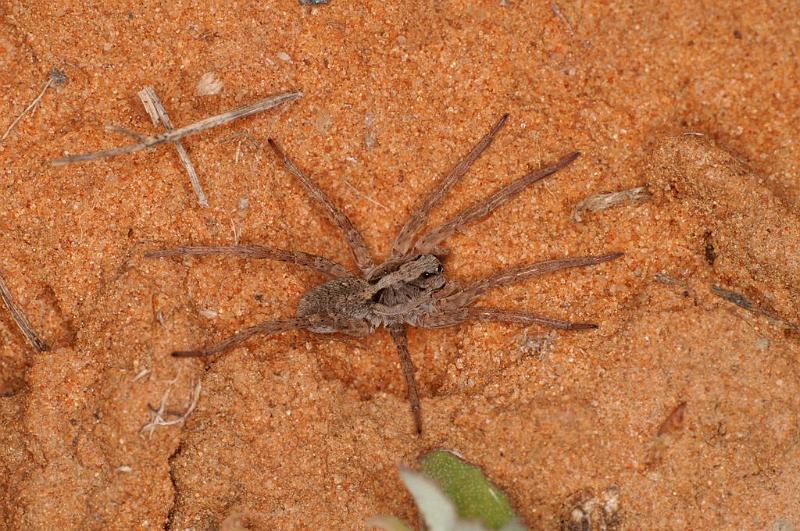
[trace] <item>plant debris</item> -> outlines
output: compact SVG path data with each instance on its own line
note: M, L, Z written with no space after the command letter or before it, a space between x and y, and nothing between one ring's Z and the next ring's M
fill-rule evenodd
M787 320L775 312L758 306L752 301L746 298L743 294L729 290L718 285L711 285L711 292L719 297L740 307L752 313L761 315L778 322L795 331L800 331L800 326Z
M1 274L0 276L0 296L11 314L12 317L15 322L33 348L38 352L48 351L50 347L45 341L40 338L32 328L28 320L20 308L16 304Z
M651 443L649 456L646 462L646 467L656 466L662 462L667 451L682 435L684 428L685 413L687 405L687 401L682 401L674 407L667 417L661 424L656 434Z
M162 124L168 133L174 129L166 111L152 86L147 86L138 93L138 95L144 106L154 125ZM180 159L188 174L193 189L201 207L208 207L208 202L197 175L186 150L180 140L175 140L174 143Z
M183 424L195 409L200 397L201 389L201 383L199 380L192 389L189 395L186 408L182 411L168 410L167 405L171 389L168 388L162 396L158 409L150 405L151 413L151 420L141 428L139 433L143 438L146 434L148 438L152 438L154 431L160 426L168 426L172 425Z
M44 95L47 89L53 86L63 85L67 80L65 73L57 68L52 68L49 73L48 79L44 84L38 95L34 99L8 127L0 139L0 141L5 140L12 130L27 113L32 112L39 103Z
M572 215L572 220L577 223L582 222L582 214L586 212L596 212L623 205L634 205L642 203L650 199L651 195L646 186L642 186L616 192L598 194L588 197L579 203L575 208Z
M196 93L201 96L218 95L221 91L224 84L221 80L219 80L213 72L206 72L201 78L197 84L196 89Z
M283 103L292 101L302 97L303 93L297 91L276 94L250 105L239 108L195 122L187 126L169 131L160 135L154 136L141 135L142 141L136 144L100 151L58 158L52 161L53 166L60 166L72 163L97 160L145 150L166 142L174 142L186 136L226 124L233 121L271 108Z

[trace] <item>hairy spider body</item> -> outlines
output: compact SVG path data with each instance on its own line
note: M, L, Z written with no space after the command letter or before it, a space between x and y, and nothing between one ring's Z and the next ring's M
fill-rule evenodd
M253 245L225 247L181 247L146 253L147 257L224 254L242 257L279 260L309 267L333 278L305 292L299 302L294 318L270 320L245 329L213 346L199 350L172 352L175 357L207 356L221 352L255 335L269 334L298 329L319 333L341 333L362 337L381 327L387 328L398 350L407 386L409 400L418 434L422 431L421 407L417 392L413 366L407 343L407 327L438 328L457 325L467 321L488 321L539 325L564 329L591 329L597 326L590 323L576 323L520 311L474 306L475 301L489 290L561 269L594 265L621 257L622 253L554 259L503 271L463 287L447 281L442 260L446 253L439 245L462 226L484 217L534 183L566 167L579 156L578 151L568 154L552 165L526 174L487 198L463 210L447 221L419 236L432 210L490 144L509 116L505 114L457 165L444 177L409 218L395 239L390 256L380 265L375 264L360 233L312 180L298 168L271 138L270 145L283 162L287 170L295 176L311 198L324 207L332 221L343 231L361 274L356 276L341 265L326 258L302 252Z
M382 326L388 327L406 324L416 326L419 317L433 312L433 295L444 287L446 282L443 267L438 258L432 255L424 255L402 265L396 270L375 278L370 281L352 277L334 279L312 288L303 295L298 305L296 314L298 318L310 318L316 321L311 331L321 333L343 332L350 335L363 336Z

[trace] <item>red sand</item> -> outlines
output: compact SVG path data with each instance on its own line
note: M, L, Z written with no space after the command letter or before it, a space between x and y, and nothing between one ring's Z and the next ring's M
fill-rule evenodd
M8 124L33 100L53 66L66 72L68 84L47 90L38 106L0 144L3 178L0 205L0 269L33 324L56 349L34 355L6 312L0 313L0 525L10 529L249 528L359 529L372 515L391 513L413 521L415 511L395 469L433 446L453 449L479 465L507 492L530 528L556 529L574 492L620 487L619 527L625 529L793 529L800 526L800 449L799 292L800 36L795 2L654 2L629 5L559 1L562 20L547 2L333 2L315 9L287 1L198 8L195 4L5 3L0 34L0 107ZM437 221L520 174L576 148L585 154L577 163L451 240L450 276L467 281L513 265L564 255L623 250L626 258L593 269L565 272L492 293L486 302L601 324L599 331L580 333L484 324L410 334L427 431L415 437L396 353L384 333L362 340L294 333L251 342L210 363L170 358L169 351L219 339L261 319L290 315L299 296L322 277L287 264L231 259L144 260L143 251L181 244L265 243L319 254L352 265L342 238L265 148L266 136L275 136L350 216L380 258L410 209L503 112L511 112L510 124L435 215ZM54 157L120 145L125 140L102 130L107 122L155 134L135 93L153 84L176 126L288 89L302 89L306 97L290 105L185 140L212 207L200 210L172 146L105 161L53 168ZM652 200L586 215L579 225L569 219L575 206L588 195L648 184ZM182 407L195 381L202 381L201 399L185 426L159 427L149 439L138 434L167 389L171 408ZM209 71L225 83L219 96L196 96L196 83ZM742 295L758 310L748 311L712 293L712 284ZM657 435L669 414L685 401L684 420Z

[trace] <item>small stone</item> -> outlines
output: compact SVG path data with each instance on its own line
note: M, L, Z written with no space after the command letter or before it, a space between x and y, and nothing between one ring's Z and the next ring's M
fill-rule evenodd
M196 90L198 95L203 96L218 95L221 91L223 86L223 82L216 78L215 74L212 72L207 72L202 76L197 85Z
M788 519L784 518L779 518L774 520L772 524L772 531L795 531L796 527L794 526L793 522Z

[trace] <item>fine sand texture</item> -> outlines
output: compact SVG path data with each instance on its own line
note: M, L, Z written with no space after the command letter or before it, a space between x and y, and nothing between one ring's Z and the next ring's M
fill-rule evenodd
M800 529L800 30L796 0L714 2L462 1L343 1L310 7L293 0L248 2L6 2L0 6L0 134L26 111L0 142L0 273L33 327L52 348L37 353L0 305L0 529L364 529L369 518L388 513L419 525L419 516L396 471L430 449L449 448L480 467L506 492L530 529ZM170 352L211 344L263 320L291 316L304 291L326 279L315 271L280 262L226 257L144 258L145 252L181 245L261 244L318 254L355 268L342 234L279 162L266 141L275 137L358 227L377 260L386 256L400 225L442 177L506 111L511 116L493 144L431 216L434 225L527 172L580 149L579 160L447 240L446 272L460 284L541 259L622 251L625 257L594 267L563 271L490 292L480 303L598 324L598 330L554 331L536 326L478 323L409 333L426 429L416 436L397 352L384 329L366 338L296 332L256 338L211 359L175 359ZM200 207L174 143L99 161L53 166L52 159L134 143L131 134L160 135L137 94L151 85L176 128L283 91L303 91L298 100L182 140L205 192L209 207Z

